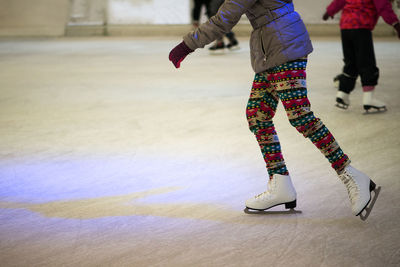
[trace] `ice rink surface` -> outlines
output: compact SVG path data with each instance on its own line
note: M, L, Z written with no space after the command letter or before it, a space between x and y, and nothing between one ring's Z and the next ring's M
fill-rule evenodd
M347 111L334 107L336 90L331 80L342 68L341 44L338 38L312 38L315 50L309 57L307 74L309 96L314 113L323 120L351 159L353 165L368 174L383 189L366 223L352 215L346 190L322 154L290 125L280 103L275 121L284 156L298 194L296 213L289 213L279 206L262 215L243 214L244 200L266 189L267 175L264 163L255 139L247 127L245 109L254 75L250 67L248 39L240 39L241 50L219 56L210 56L207 49L198 50L184 61L177 71L168 60L168 52L182 39L172 38L81 38L0 40L0 266L372 266L400 266L400 120L400 41L396 39L375 39L375 47L380 76L376 96L387 104L389 110L384 114L363 115L360 82L351 97L351 106Z

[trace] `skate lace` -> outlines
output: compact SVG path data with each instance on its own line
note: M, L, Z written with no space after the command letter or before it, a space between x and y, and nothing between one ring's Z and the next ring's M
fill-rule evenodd
M348 192L349 198L352 204L354 204L359 195L359 188L354 179L353 178L352 174L350 173L346 170L343 174L340 175L340 179L342 180L345 185Z
M255 196L255 199L262 199L269 198L271 197L274 190L276 184L275 179L270 179L267 184L267 189L266 191Z

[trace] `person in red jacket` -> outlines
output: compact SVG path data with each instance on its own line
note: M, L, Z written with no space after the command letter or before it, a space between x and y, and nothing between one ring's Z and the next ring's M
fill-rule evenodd
M342 10L340 22L341 36L344 61L343 73L338 76L339 80L339 87L336 98L337 106L341 108L347 109L350 103L349 96L354 89L357 77L360 76L363 89L363 107L367 112L371 109L378 111L386 111L386 105L381 101L374 98L373 94L379 78L379 70L376 64L372 36L372 32L380 15L386 23L394 27L397 32L398 37L400 38L400 25L399 20L393 10L389 0L333 0L326 10L322 20L327 20L330 16L332 19L335 14Z

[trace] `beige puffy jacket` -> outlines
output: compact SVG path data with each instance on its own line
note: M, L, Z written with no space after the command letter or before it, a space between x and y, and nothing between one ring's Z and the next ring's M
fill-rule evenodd
M243 14L246 14L253 28L250 39L251 64L255 72L259 73L292 60L307 56L313 49L307 30L299 14L295 12L292 0L226 0L222 5L216 14L194 31L184 36L184 41L187 46L193 50L201 48L227 33L237 24Z

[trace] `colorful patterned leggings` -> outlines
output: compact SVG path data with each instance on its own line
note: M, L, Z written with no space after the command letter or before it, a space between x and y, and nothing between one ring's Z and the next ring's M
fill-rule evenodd
M313 113L310 109L310 103L307 97L306 78L306 71L307 59L303 58L298 60L292 61L270 69L262 73L256 74L254 80L246 112L250 130L254 133L261 149L270 177L275 174L289 175L282 155L280 143L272 120L275 114L279 99L281 100L288 116L290 124L296 128L303 136L309 138L316 147L321 151L331 164L338 174L350 163L348 156L344 154L333 136L320 119L315 117Z

